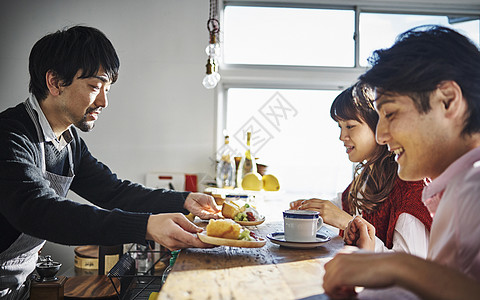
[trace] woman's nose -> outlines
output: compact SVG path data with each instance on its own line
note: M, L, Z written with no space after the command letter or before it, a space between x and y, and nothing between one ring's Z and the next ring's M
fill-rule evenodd
M345 141L348 137L347 133L342 129L341 128L339 139L341 141Z

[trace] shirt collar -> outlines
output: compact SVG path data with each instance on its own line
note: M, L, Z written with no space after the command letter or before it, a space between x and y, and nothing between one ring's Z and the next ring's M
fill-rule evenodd
M439 193L443 192L448 184L457 174L470 168L480 160L480 146L471 150L462 156L449 166L441 175L431 182L424 188L422 198L425 201L430 198Z
M34 95L30 93L30 97L27 99L32 107L36 112L38 117L38 121L44 137L44 141L53 143L57 150L61 151L65 147L70 143L73 139L70 127L62 133L59 140L56 136L51 127L40 106L38 101Z

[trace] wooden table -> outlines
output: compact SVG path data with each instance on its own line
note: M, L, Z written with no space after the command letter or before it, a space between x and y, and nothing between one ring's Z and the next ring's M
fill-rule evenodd
M223 246L207 249L187 248L180 252L175 264L160 292L158 299L249 299L300 299L325 293L322 287L324 271L323 265L332 258L344 245L343 240L334 233L323 226L322 231L332 236L332 240L314 249L297 249L281 247L267 240L267 244L261 248L240 248ZM265 201L257 204L258 210L266 215L266 220L263 224L248 228L260 236L265 238L267 234L283 230L282 211L288 207L285 202ZM327 295L322 297L322 299L328 299Z

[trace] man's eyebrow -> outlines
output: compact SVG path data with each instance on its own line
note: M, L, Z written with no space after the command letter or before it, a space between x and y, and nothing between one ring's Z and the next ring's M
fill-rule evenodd
M105 83L108 83L109 82L109 78L106 76L99 76L96 75L92 76L92 77L100 80Z
M387 98L388 99L382 99L380 98L374 101L375 102L375 106L377 110L380 110L383 105L388 103L392 103L396 101L395 100Z

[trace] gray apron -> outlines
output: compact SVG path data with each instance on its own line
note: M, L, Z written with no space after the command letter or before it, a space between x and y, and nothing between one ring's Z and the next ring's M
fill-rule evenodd
M35 269L39 251L43 246L46 241L26 234L22 233L9 248L0 254L0 297L2 300L11 299L28 299L29 296L30 282L27 278ZM68 176L59 175L46 171L44 139L42 131L35 112L28 101L25 102L27 111L35 125L40 144L40 154L42 171L44 178L50 182L50 187L55 190L58 195L64 197L66 196L74 176L72 151L70 144L67 144L70 167Z

